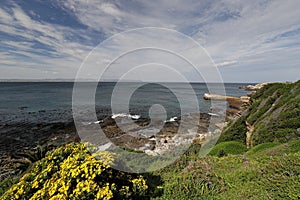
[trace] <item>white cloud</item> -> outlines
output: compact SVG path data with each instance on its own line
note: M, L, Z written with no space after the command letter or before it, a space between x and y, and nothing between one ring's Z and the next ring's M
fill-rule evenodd
M191 36L206 48L217 65L221 68L226 81L237 80L241 79L239 73L251 69L256 70L250 74L259 73L266 65L271 74L278 75L278 66L283 66L297 74L298 70L300 53L299 47L300 43L300 21L299 2L295 0L288 0L284 2L280 0L268 1L255 0L251 1L233 0L210 1L204 0L197 0L183 1L179 0L127 1L115 0L109 1L87 0L67 0L60 2L62 7L73 15L87 28L83 29L38 21L31 19L21 7L15 4L10 9L11 13L6 9L0 9L0 30L6 34L18 38L14 41L0 40L0 46L9 49L5 54L1 54L0 68L16 65L11 70L17 69L16 67L27 69L38 69L59 72L55 76L61 78L74 76L81 62L93 47L91 43L100 39L94 38L98 34L107 37L119 32L138 27L158 26L178 30ZM71 40L69 35L82 36L81 40ZM15 70L16 76L22 76L22 70ZM121 45L135 45L132 40ZM90 45L82 41L83 40L89 41ZM258 79L253 75L249 78ZM88 33L94 32L93 37ZM144 38L138 36L134 39ZM236 75L232 74L234 68ZM23 60L21 56L28 58ZM107 54L111 53L108 48ZM289 73L291 77L296 78Z
M216 67L221 67L234 65L238 63L238 62L234 60L235 61L227 61L220 63L215 64L218 66Z
M0 18L2 23L4 23L9 22L13 20L12 16L8 15L10 14L8 13L3 9L0 8Z

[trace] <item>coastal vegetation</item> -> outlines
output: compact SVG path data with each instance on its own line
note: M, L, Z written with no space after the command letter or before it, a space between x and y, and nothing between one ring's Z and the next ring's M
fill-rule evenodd
M238 155L229 155L220 157L216 156L207 156L203 159L191 159L185 167L181 170L168 168L168 169L160 173L164 182L162 187L164 188L162 196L156 199L258 199L299 199L300 195L300 186L299 182L300 174L300 141L297 145L288 143L282 145L278 147L273 147L257 153L251 152L251 156L246 153ZM290 146L298 146L298 148L290 148Z
M32 164L20 176L4 180L0 184L0 191L1 199L147 199L167 200L172 199L264 199L300 199L300 193L300 110L300 81L293 83L270 83L265 85L251 97L248 107L240 117L231 122L225 127L217 144L206 157L199 157L200 144L192 144L184 154L172 164L162 169L151 173L137 174L132 174L116 170L112 166L122 164L117 155L109 152L87 151L87 144L71 143L52 150L40 156L40 160Z
M228 141L230 142L225 142L217 144L209 153L209 155L218 156L220 157L225 156L229 154L234 155L242 154L247 151L247 146L242 143L234 141Z
M249 108L245 111L241 117L227 126L220 137L219 142L230 141L237 141L242 142L249 141L249 147L253 147L259 144L270 142L275 142L284 143L300 138L300 132L300 81L293 83L270 83L259 90L250 98ZM252 127L253 131L249 131L249 126ZM248 139L247 136L247 131L248 133Z
M86 144L75 143L71 143L56 149L48 153L46 157L32 165L28 171L20 179L18 183L14 185L3 195L2 199L88 199L110 199L113 197L116 199L136 199L147 194L148 185L142 175L134 174L128 174L111 168L111 165L119 164L114 154L109 152L98 152L96 153L90 152L91 148L86 148Z

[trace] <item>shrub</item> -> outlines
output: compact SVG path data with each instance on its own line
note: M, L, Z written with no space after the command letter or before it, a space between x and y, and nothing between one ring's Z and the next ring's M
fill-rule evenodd
M228 141L237 141L243 143L245 143L246 139L246 135L247 129L245 121L246 121L246 117L244 116L243 116L229 126L225 128L225 129L222 133L218 141L218 143Z
M113 153L107 152L96 152L92 154L88 151L85 144L72 143L49 152L45 158L35 163L31 169L20 179L19 183L15 184L4 194L3 199L113 199L132 199L139 198L146 194L148 187L144 178L137 174L130 174L115 170L111 166L117 163L116 157Z
M223 142L218 144L210 151L209 155L217 156L221 157L230 154L235 155L239 154L243 154L247 149L247 147L243 144L239 142L233 141L229 141L231 142Z
M0 196L2 196L5 192L7 190L13 185L17 183L19 180L19 178L18 177L12 178L14 177L10 177L0 182Z

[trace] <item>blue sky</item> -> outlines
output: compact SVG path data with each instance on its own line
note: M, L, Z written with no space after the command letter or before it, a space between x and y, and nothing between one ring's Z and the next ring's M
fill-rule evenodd
M231 82L294 81L300 79L300 2L296 0L255 0L251 1L237 0L153 0L149 1L127 0L51 0L47 1L37 0L26 1L22 0L0 2L0 79L74 79L78 69L83 61L93 48L106 39L118 33L136 28L149 27L159 27L173 29L191 37L205 48L218 68L224 81ZM133 41L128 41L126 45L131 45ZM134 39L139 40L139 35Z

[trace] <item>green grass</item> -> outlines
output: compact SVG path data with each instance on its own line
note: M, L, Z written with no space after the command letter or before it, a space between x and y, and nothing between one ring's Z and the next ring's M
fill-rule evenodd
M176 162L163 169L144 176L150 188L147 195L142 199L170 200L169 199L191 200L206 199L265 199L300 199L300 186L299 182L300 174L300 140L282 144L278 143L266 143L258 145L246 152L245 145L241 143L232 141L218 144L213 148L214 154L201 158L198 157L199 145L192 145L186 153L179 158ZM0 184L3 189L9 187L13 182L8 182ZM218 153L221 149L227 152L227 156L219 157Z
M217 156L220 157L225 156L229 154L235 155L240 154L242 154L247 151L247 147L242 143L234 141L229 141L231 142L223 142L218 144L214 147L213 148L209 153L209 155Z
M156 172L163 179L163 191L162 195L153 199L161 200L172 199L187 199L191 200L196 199L276 199L300 199L300 186L299 182L300 174L300 141L285 144L271 143L262 144L244 154L236 155L230 155L223 157L209 156L196 160L190 160L186 166L179 172L171 167L167 170ZM273 154L267 153L273 152Z
M295 140L297 141L291 141L293 142L286 143L272 147L272 148L265 149L264 151L258 152L255 154L253 155L259 156L268 155L272 156L277 155L282 155L287 154L300 152L300 140Z
M295 140L297 141L290 142L289 145L290 152L294 152L292 153L299 152L300 150L300 140Z
M260 144L252 148L248 151L246 153L247 156L256 155L256 154L268 149L272 148L276 146L280 145L280 143L272 142L268 142L266 143Z
M298 132L297 130L300 126L300 81L288 84L286 83L275 83L267 85L255 93L250 100L250 107L243 113L242 117L231 123L224 129L218 142L231 141L236 141L245 143L247 130L246 123L247 122L254 126L254 130L251 137L251 141L254 146L260 144L268 142L275 142L284 143L298 139Z

